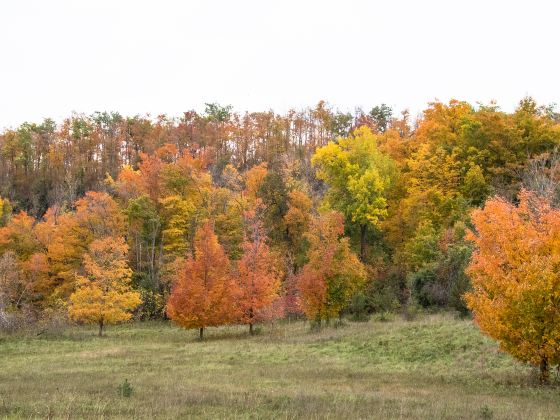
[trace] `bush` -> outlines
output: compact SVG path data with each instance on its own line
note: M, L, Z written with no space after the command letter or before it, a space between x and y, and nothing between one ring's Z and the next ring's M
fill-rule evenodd
M123 383L119 385L118 390L118 394L121 396L125 397L129 397L131 396L133 392L133 388L130 384L126 378Z
M9 333L13 332L18 329L18 320L12 314L7 312L4 308L0 308L0 331Z
M408 268L412 270L407 276L407 283L416 301L424 307L436 306L453 308L463 315L467 315L469 313L463 298L464 293L470 290L470 280L464 271L469 263L473 247L471 243L465 240L466 225L458 221L453 227L438 234L433 228L425 229L429 224L419 231L422 235L407 245ZM436 246L435 238L437 240L437 251L427 253L423 248L429 244L432 249Z
M263 332L263 326L261 325L254 325L253 328L253 335L261 335Z
M391 273L389 274L371 281L366 288L364 294L366 301L367 309L368 313L375 313L390 312L394 311L400 307L402 294L402 282L398 273Z
M382 312L376 313L373 317L373 318L375 321L386 322L392 321L394 320L394 316L393 312L384 311Z
M480 415L482 419L492 419L493 417L493 411L486 405L484 405L480 410Z
M26 307L20 309L10 308L6 306L0 300L0 331L6 333L14 333L28 330L35 322L35 317L33 311Z
M142 320L160 319L165 318L165 303L166 299L163 292L160 289L160 287L148 274L140 272L134 272L131 279L133 288L140 293L142 303L135 309L135 318Z
M52 337L57 337L62 336L68 326L69 322L67 312L66 310L60 308L58 309L47 309L42 313L37 325L39 331L37 335L47 336Z
M420 305L427 307L435 305L446 306L448 302L448 296L449 294L444 284L442 284L438 281L437 268L437 264L428 264L413 273L409 274L408 280L414 296Z
M321 330L322 328L321 320L312 320L310 323L310 331L313 332L317 332Z
M461 315L465 316L470 313L462 296L471 289L471 283L469 277L466 275L465 270L470 260L472 252L472 244L457 243L449 247L447 252L447 256L440 266L440 277L444 278L449 287L448 305L458 311Z
M470 280L464 271L470 257L470 249L463 247L463 249L450 250L448 257L444 261L428 264L408 276L408 280L414 296L420 305L427 307L433 306L450 307L456 310L461 314L465 316L470 313L462 296L471 288Z
M471 290L471 285L470 280L464 273L460 273L462 274L452 286L450 294L450 301L449 303L451 307L458 311L460 315L464 317L468 316L470 312L468 308L464 299L464 294Z
M402 318L406 321L412 321L416 319L419 313L419 309L417 305L411 302L407 305L403 306L401 313Z
M144 289L140 289L141 298L142 302L138 307L136 311L139 319L144 320L156 319L160 319L165 317L165 301L164 297L160 294L156 292L150 290Z
M356 322L365 322L369 320L367 300L366 296L361 292L360 292L353 295L349 306L348 311L350 315L350 320Z
M19 333L30 334L36 336L61 336L68 325L68 320L66 308L47 308L42 312L38 312L37 308L27 305L25 305L20 308L5 306L0 301L0 332L11 334Z

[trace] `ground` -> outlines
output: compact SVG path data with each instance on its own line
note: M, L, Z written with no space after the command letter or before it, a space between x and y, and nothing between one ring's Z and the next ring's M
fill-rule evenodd
M251 337L243 327L207 329L205 342L197 342L197 331L186 331L164 322L135 323L107 327L106 337L97 338L95 327L73 327L56 337L30 335L0 336L0 416L6 418L290 418L448 418L543 419L560 418L560 395L557 387L540 387L534 383L534 371L498 351L495 343L480 334L471 321L441 314L422 316L410 322L397 317L390 320L372 320L366 323L350 323L313 332L305 322L282 323L273 327L263 327L259 335ZM125 397L121 387L126 378L131 387L132 393Z

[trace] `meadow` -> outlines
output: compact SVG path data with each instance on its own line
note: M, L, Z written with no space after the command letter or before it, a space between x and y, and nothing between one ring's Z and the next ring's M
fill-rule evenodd
M186 331L164 322L140 322L108 327L106 337L97 337L95 327L70 327L58 335L17 334L0 336L0 418L190 418L430 418L469 419L473 418L542 419L560 418L559 388L538 386L532 369L499 352L495 343L481 334L469 319L459 319L451 314L421 315L409 322L396 316L386 320L375 319L361 323L345 322L342 326L310 331L309 324L301 321L262 327L254 337L243 327L208 328L205 341L198 341L196 331Z

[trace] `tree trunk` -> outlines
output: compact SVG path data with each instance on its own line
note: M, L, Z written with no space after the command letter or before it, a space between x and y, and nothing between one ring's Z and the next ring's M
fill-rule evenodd
M103 320L100 320L99 323L99 329L98 336L101 337L102 337L103 331L103 327L104 323Z
M252 335L254 334L253 327L253 321L254 319L253 312L254 314L252 306L249 310L249 321L250 319L249 325L249 329L250 335ZM252 278L252 290L254 290L254 278Z
M203 340L204 328L205 327L201 327L199 330L199 339L202 341Z
M547 358L543 356L541 359L540 368L540 374L539 379L541 384L547 384L549 381L549 367Z
M363 263L364 260L365 254L365 247L366 233L367 225L363 224L364 225L360 225L360 259Z

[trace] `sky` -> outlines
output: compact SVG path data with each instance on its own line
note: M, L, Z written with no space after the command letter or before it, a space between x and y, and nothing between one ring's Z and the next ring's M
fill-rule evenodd
M20 0L0 2L0 128L14 127L25 121L39 122L47 116L58 121L74 112L116 111L124 115L146 114L178 116L190 109L201 111L208 102L232 105L237 112L272 110L279 112L315 105L319 100L327 100L336 110L351 111L358 107L368 110L383 102L398 110L409 108L414 116L434 100L447 101L451 98L484 103L496 100L503 110L512 111L523 96L531 95L541 104L560 103L560 56L558 51L560 2L553 0L511 1L361 0L318 1L306 0L182 0Z

